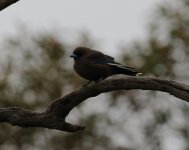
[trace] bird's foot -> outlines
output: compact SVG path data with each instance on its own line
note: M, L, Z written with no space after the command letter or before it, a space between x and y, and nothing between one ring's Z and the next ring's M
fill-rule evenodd
M89 81L81 87L86 87L87 86L92 82L95 84L97 84L103 80L104 80L104 78L100 78L100 79L93 81Z
M82 86L83 87L85 87L89 85L92 81L88 81L87 83Z
M101 78L97 80L96 79L95 84L97 84L105 79L103 78Z

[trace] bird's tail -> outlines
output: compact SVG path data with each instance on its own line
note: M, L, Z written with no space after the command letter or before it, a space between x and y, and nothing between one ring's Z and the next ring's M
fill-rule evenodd
M113 70L113 74L124 74L132 76L139 76L143 74L139 72L134 68L124 66L118 63L109 63L107 64L111 66Z

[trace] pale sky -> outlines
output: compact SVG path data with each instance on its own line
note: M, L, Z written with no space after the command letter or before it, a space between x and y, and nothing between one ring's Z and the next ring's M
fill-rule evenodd
M53 30L57 28L64 29L75 30L86 30L95 38L99 39L101 46L106 50L104 51L110 50L113 54L116 50L116 46L118 46L120 42L128 43L134 39L141 38L145 37L145 34L147 30L147 25L153 13L154 7L166 0L92 0L28 0L21 0L4 10L0 12L0 34L1 40L5 35L9 35L9 33L14 33L17 24L21 22L25 24L35 30L41 31L46 30Z

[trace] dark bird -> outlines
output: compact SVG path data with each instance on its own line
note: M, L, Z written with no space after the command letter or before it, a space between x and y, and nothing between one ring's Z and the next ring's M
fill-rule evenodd
M84 47L79 47L74 50L72 55L69 57L72 57L74 60L74 69L79 75L85 79L89 80L89 82L92 81L98 81L112 75L119 74L124 74L132 76L137 76L141 74L134 68L129 67L121 65L120 63L115 62L113 57L106 55L101 52Z

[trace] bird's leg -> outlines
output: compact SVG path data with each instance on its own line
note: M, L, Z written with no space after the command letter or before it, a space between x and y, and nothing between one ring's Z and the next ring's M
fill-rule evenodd
M95 84L99 83L101 81L105 79L102 77L101 78L95 81Z
M92 81L89 80L86 84L83 85L83 87L85 87L91 83Z
M101 81L105 79L102 77L99 79L94 81L96 85L98 83ZM90 80L87 82L87 83L82 86L82 87L86 87L88 85L92 82L94 82Z

